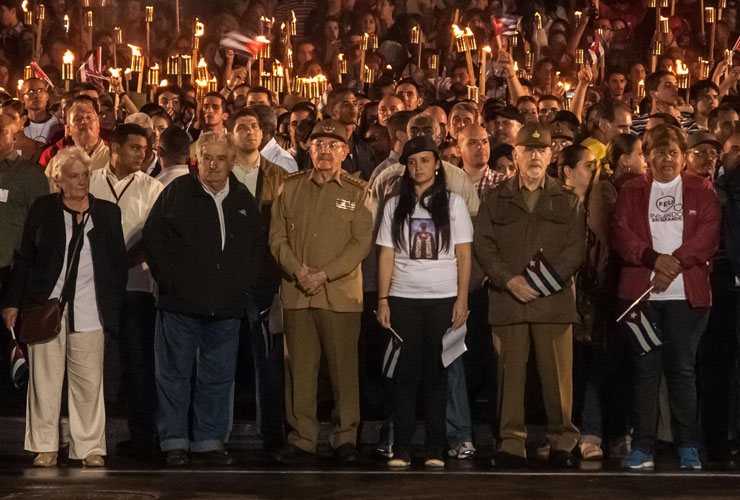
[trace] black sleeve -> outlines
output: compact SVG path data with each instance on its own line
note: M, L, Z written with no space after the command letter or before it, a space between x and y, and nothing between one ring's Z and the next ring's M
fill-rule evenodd
M27 215L19 248L15 249L13 262L8 281L8 285L3 298L3 308L9 307L20 308L23 299L27 278L36 260L37 252L35 241L35 236L47 213L50 200L47 195L36 200L31 206Z
M171 207L169 201L173 196L176 185L172 184L161 193L153 206L142 231L142 242L144 249L145 259L157 284L164 290L170 290L173 278L171 272L171 261L168 245L169 235L165 215Z

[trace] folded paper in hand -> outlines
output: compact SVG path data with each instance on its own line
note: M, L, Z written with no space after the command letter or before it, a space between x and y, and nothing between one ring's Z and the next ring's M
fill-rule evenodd
M446 368L455 360L467 350L465 343L465 339L467 331L467 327L464 323L460 328L454 330L451 328L446 331L442 340L442 362L444 367Z

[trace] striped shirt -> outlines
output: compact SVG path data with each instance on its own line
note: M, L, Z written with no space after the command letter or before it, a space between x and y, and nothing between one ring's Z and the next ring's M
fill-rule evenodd
M479 198L483 200L489 191L507 179L506 174L495 171L489 167L487 167L484 174L476 181L474 182L474 186Z
M648 119L651 115L647 113L632 119L631 134L641 137L646 131ZM686 113L682 113L680 117L679 121L684 131L688 134L702 129L693 118L691 114Z

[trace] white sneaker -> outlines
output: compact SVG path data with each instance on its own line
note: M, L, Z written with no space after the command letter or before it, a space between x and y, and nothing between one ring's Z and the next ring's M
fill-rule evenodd
M583 460L603 460L603 452L600 446L593 442L588 441L579 443L580 452Z

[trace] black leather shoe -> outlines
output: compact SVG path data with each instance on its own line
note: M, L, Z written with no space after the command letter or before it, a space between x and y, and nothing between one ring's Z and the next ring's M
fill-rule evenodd
M335 457L337 461L340 465L356 465L360 463L361 457L355 446L349 443L345 443L334 450Z
M561 450L551 450L549 460L552 465L559 468L570 469L574 469L578 467L578 463L575 457L569 452Z
M306 451L292 444L287 444L275 453L274 458L277 463L284 465L307 465L315 462L315 454Z
M186 467L190 465L190 461L186 451L181 449L177 449L168 451L166 455L166 467Z
M192 454L193 462L202 465L217 467L231 466L236 464L236 459L226 451L221 451L215 450L213 451L194 453Z
M499 469L523 469L527 468L528 464L526 457L523 457L503 451L498 451L490 460L490 466Z

